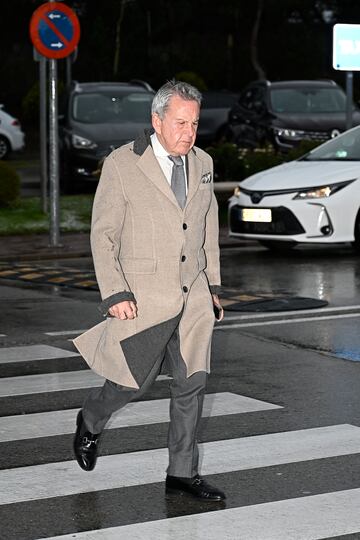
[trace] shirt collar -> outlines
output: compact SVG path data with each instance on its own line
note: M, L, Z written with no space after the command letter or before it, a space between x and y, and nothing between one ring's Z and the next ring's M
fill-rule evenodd
M157 137L156 133L153 133L150 138L153 150L156 157L167 157L169 154L164 148L161 144ZM185 164L185 156L180 156L182 159Z

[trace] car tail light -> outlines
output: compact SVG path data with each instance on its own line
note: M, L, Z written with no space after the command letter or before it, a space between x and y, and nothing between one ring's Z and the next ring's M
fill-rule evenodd
M16 119L14 119L11 123L11 125L20 127L20 122Z

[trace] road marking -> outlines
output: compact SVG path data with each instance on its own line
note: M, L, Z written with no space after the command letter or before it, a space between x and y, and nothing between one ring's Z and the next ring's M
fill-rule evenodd
M316 540L360 532L360 488L343 491L335 492L254 505L189 515L160 520L65 535L47 538L51 540L145 540L152 538L159 540L167 540L171 538L181 540L192 538L198 540L232 540L236 539L251 540Z
M272 325L289 324L301 322L310 322L315 321L330 320L346 318L359 318L360 314L352 313L348 313L350 314L345 314L329 316L318 317L296 318L284 320L266 321L257 322L249 323L229 324L227 325L225 324L214 327L214 330L225 330L241 328L255 327L268 325Z
M45 335L52 336L58 336L75 335L79 335L87 331L89 329L82 329L78 330L70 330L62 331L48 332L44 332Z
M90 369L85 370L45 374L0 378L0 397L16 396L69 390L80 389L102 386L105 380ZM169 380L172 378L167 375L159 375L156 380L158 381Z
M81 470L75 460L41 465L0 470L0 504L10 504L26 501L51 498L145 484L163 481L168 461L168 448L150 450L99 457L96 469L89 474ZM209 442L199 445L202 458L202 471L204 475L224 473L239 470L247 470L251 469L359 453L360 449L360 427L345 424L325 427Z
M291 315L301 315L319 313L340 312L344 311L345 312L351 311L360 310L360 305L351 305L347 306L328 307L311 309L303 310L297 310L277 312L272 312L254 313L248 312L247 314L239 315L232 315L228 312L225 311L226 315L225 320L237 320L265 318L276 318L287 317Z
M332 313L354 311L360 309L360 305L350 305L348 306L343 306L319 308L306 310L293 310L291 311L255 313L248 312L247 314L237 315L232 315L226 312L225 322L259 319L271 319L288 317L294 315L305 315L307 314L312 315L318 313ZM84 329L48 332L44 332L44 334L53 337L71 335L79 335L89 330L89 328ZM308 317L312 319L316 317Z
M346 312L360 310L360 305L351 305L347 306L328 307L304 310L294 310L290 311L254 313L249 312L241 315L233 315L226 311L225 322L259 319L271 319L288 317L294 315L304 315L308 314L310 315L318 313L329 313ZM79 335L90 329L89 328L85 329L48 332L44 332L45 335L52 336Z
M19 440L60 435L73 433L78 409L71 409L58 411L4 417L0 417L0 442ZM112 416L109 429L169 422L169 399L159 399L130 403ZM277 409L282 409L280 406L232 393L225 392L223 393L209 394L205 395L203 417L210 417Z
M75 357L80 356L79 353L70 351L55 347L46 345L28 345L30 346L25 346L2 348L0 350L0 364L22 362L40 360L47 360L61 358Z

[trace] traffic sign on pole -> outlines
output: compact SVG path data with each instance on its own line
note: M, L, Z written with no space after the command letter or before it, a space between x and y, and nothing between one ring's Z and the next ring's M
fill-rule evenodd
M346 129L352 128L353 100L353 71L360 71L360 24L346 24L340 23L333 26L333 67L335 70L346 71L346 93L347 97L346 104Z
M50 245L60 247L59 186L59 155L58 122L57 70L57 60L68 57L76 51L80 36L80 26L79 21L74 11L62 3L53 0L42 5L34 11L30 23L30 36L37 54L33 57L44 64L48 57L49 73L49 157L48 161L49 167L50 227ZM42 129L41 137L42 141L42 148L47 146L44 130ZM41 93L42 106L46 105L44 91ZM45 163L44 156L41 163ZM40 123L43 128L43 122Z
M360 24L344 24L340 23L333 26L333 67L335 70L350 71L356 71L360 70Z
M78 18L75 12L65 4L58 2L47 2L35 10L30 21L30 34L33 45L40 54L51 59L60 59L69 56L77 47L80 37L80 26Z

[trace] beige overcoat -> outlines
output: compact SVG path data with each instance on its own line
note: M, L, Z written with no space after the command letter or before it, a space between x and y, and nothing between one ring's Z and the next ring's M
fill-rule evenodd
M164 354L171 335L178 328L180 353L186 365L188 376L203 370L209 372L210 350L214 319L211 292L218 292L220 280L218 233L218 209L213 190L213 170L211 157L201 149L194 147L187 156L188 195L184 211L180 208L152 150L148 132L134 142L115 150L106 158L94 201L91 232L91 244L96 274L102 298L101 309L106 319L74 340L75 346L93 370L108 379L130 388L139 388L156 361ZM125 299L136 300L139 316L133 320L119 320L108 315L109 307Z

